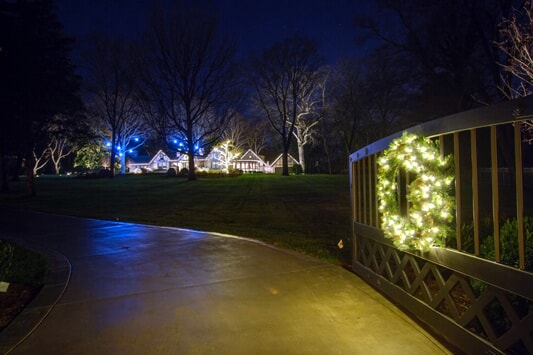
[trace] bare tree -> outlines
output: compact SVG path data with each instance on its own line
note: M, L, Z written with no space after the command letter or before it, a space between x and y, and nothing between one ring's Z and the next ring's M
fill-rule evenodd
M246 143L246 138L249 132L251 125L248 119L238 113L229 123L224 131L223 136L224 142L229 141L233 144L234 148L242 150Z
M51 145L49 146L50 152L50 158L54 166L55 174L59 174L61 169L61 161L68 156L73 152L74 148L65 137L57 137L52 139Z
M122 133L117 140L121 169L121 174L126 174L126 158L127 154L131 154L136 149L142 146L145 142L147 137L148 131L146 124L143 120L140 115L129 120L123 125L122 129Z
M38 153L34 147L33 154L33 175L35 176L37 175L39 170L45 167L48 162L49 162L50 156L50 149L51 148L47 147L45 149L39 152Z
M215 17L199 10L187 10L175 6L171 11L165 11L161 8L156 8L151 17L144 47L146 51L146 72L144 77L145 99L149 100L149 105L152 109L152 116L157 126L153 128L167 138L171 135L184 142L189 161L188 177L190 181L196 179L194 161L197 148L211 145L220 139L225 128L235 111L239 98L233 61L236 48L225 38L219 35Z
M502 84L499 88L507 99L528 96L533 93L533 13L531 1L526 1L524 5L520 10L516 10L510 19L506 19L500 24L501 41L496 43L497 47L504 53L506 62L501 64L503 71L501 76ZM531 144L533 141L533 121L529 120L523 123L522 130L526 136L526 140Z
M94 37L92 52L89 59L89 89L93 95L91 107L92 115L101 121L102 125L109 131L110 147L110 159L118 155L118 148L121 141L125 139L125 135L130 126L137 124L138 116L137 96L136 53L133 46L123 41L104 37ZM110 164L111 176L114 176L114 164Z
M268 122L262 119L254 119L248 122L250 126L247 128L246 141L246 146L251 149L258 154L262 154L262 153L268 144L269 137L272 133Z
M223 134L224 140L230 140L238 150L243 151L247 149L251 149L258 154L261 154L267 144L268 139L271 132L268 122L262 119L256 118L248 118L238 114L230 122Z
M499 80L499 69L496 64L498 53L492 44L498 37L497 25L509 12L513 4L523 0L487 0L483 1L467 0L430 1L418 0L381 0L375 3L380 12L371 17L360 19L357 23L360 29L366 30L370 37L378 43L391 49L386 54L395 53L396 58L403 57L402 61L394 63L394 70L410 73L410 79L407 83L418 96L412 107L418 121L428 120L497 101L501 99L495 87Z
M55 174L59 174L62 160L71 154L74 150L78 142L83 140L89 137L88 124L85 120L85 115L81 112L55 115L53 119L43 128L43 137L46 133L47 139L42 146L35 146L33 150L33 156L35 161L35 165L33 169L35 174L50 162L52 163Z
M214 160L221 166L223 171L228 174L232 165L236 159L240 156L242 152L228 139L223 142L213 149L217 152L214 155Z
M328 171L338 170L345 171L348 164L348 156L356 150L370 143L373 138L377 138L377 133L385 129L378 124L371 112L377 112L379 108L372 109L376 103L372 98L379 95L381 91L377 93L371 92L374 81L384 80L380 85L387 86L390 82L382 76L378 79L373 76L363 60L348 58L343 58L336 65L331 75L327 89L325 110L327 115L320 125L323 151L325 154Z
M316 42L311 39L295 36L274 45L266 50L259 56L255 56L252 60L251 82L256 92L255 96L257 104L262 110L273 128L280 136L283 148L282 157L282 175L289 176L288 161L288 155L292 139L293 139L299 118L303 119L307 113L311 115L309 99L313 96L312 92L317 88L319 80L319 69L324 60L318 54L318 48Z
M68 115L64 114L56 115L53 121L48 126L49 141L48 146L51 161L53 165L55 174L59 174L61 169L61 162L75 150L79 146L80 142L92 139L91 132L86 114L82 112L79 112Z
M416 97L409 82L410 78L410 72L398 69L394 66L399 64L402 60L390 52L390 48L383 47L375 50L367 59L365 63L365 73L363 79L364 104L366 108L364 113L363 128L368 143L386 136L400 128L404 128L428 118L412 117L409 104L415 101Z
M505 54L506 63L501 63L504 73L501 77L503 84L500 89L505 96L509 99L531 95L533 91L533 15L530 1L527 1L521 10L516 10L510 19L504 19L500 25L501 41L496 43L497 47ZM507 72L511 77L504 76Z
M368 116L366 109L364 97L365 95L363 68L360 62L346 59L337 63L331 83L328 88L327 117L327 127L333 127L340 137L344 147L344 153L347 156L359 147L365 145L369 141L364 136L363 123ZM325 132L322 135L323 140L329 136ZM328 142L324 142L325 147Z
M306 173L305 146L316 143L318 139L319 129L319 124L324 116L325 95L326 85L330 72L327 66L317 70L317 75L315 81L312 85L306 85L308 90L302 95L297 116L295 122L293 134L296 140L298 150L299 162L303 173Z

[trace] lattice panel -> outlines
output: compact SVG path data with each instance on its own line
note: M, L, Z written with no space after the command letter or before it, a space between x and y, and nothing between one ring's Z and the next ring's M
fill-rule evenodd
M393 247L359 236L358 241L357 262L392 284L398 287L411 296L416 298L477 336L489 341L497 348L508 353L533 353L533 302L518 296L509 293L411 254L402 252Z

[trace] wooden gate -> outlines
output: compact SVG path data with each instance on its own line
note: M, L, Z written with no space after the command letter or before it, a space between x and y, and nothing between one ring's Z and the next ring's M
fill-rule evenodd
M391 298L452 344L469 353L533 353L533 181L529 172L533 164L533 147L525 141L527 128L533 118L533 97L528 97L450 116L412 127L408 132L439 140L442 155L453 154L455 169L455 190L456 212L453 224L454 236L445 241L445 247L435 247L426 252L400 251L382 234L377 191L377 160L393 139L400 137L403 131L368 145L350 155L350 180L354 241L353 270L370 284Z

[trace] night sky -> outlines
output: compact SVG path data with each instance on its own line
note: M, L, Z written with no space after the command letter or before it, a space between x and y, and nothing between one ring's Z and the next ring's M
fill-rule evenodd
M295 34L306 35L319 41L321 52L331 65L341 56L356 56L364 54L364 49L357 45L354 39L356 35L352 22L356 16L370 11L371 1L365 0L214 0L195 0L194 4L203 3L207 6L215 7L220 16L221 27L238 42L241 55L267 47L278 41ZM144 30L146 14L151 5L152 0L56 0L58 14L67 35L77 36L81 42L85 36L96 31L120 36L133 37Z

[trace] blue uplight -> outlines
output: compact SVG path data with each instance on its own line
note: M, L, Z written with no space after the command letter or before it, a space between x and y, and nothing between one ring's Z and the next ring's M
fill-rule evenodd
M109 143L108 141L106 144L107 147L110 147L111 145L110 141Z

